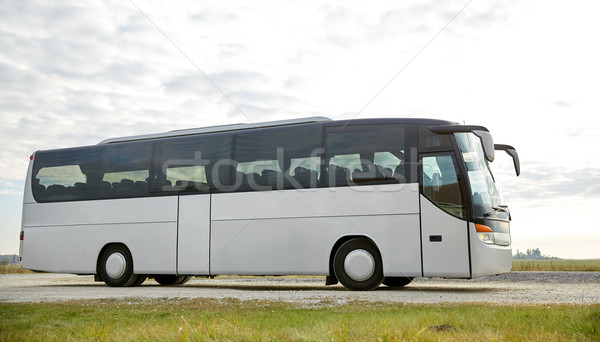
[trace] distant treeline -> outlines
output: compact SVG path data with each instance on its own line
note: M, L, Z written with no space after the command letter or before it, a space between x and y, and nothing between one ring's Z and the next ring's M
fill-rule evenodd
M0 265L4 265L15 264L19 263L18 256L19 255L0 255Z
M560 258L544 255L542 254L539 248L535 248L537 249L528 249L525 253L518 250L517 250L515 255L513 255L513 259L517 259L538 260L551 260L549 259L556 260Z

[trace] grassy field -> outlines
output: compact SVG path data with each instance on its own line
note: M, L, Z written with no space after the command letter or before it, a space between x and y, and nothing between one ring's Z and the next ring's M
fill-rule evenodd
M0 274L20 274L33 273L35 272L25 269L24 269L19 265L15 264L12 264L8 265L0 265Z
M137 300L107 300L30 304L0 304L0 341L24 341L31 340L66 341L94 340L105 341L139 341L143 340L194 341L228 340L267 341L293 340L302 341L356 341L449 340L460 341L519 340L562 341L567 340L598 341L600 337L600 306L531 305L515 306L477 305L414 305L367 303L306 305L274 302L242 302L235 300L182 299L145 301Z
M600 271L600 260L513 260L512 265L512 271Z

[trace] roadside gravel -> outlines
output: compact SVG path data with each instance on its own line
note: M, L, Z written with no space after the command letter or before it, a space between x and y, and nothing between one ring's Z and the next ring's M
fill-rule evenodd
M374 291L362 292L348 291L340 285L332 286L324 286L324 278L318 277L218 277L214 279L195 278L183 286L161 286L152 280L147 280L142 286L133 288L110 288L102 283L94 282L93 277L58 274L28 274L0 275L0 302L24 303L29 302L47 302L98 299L126 299L145 300L191 298L227 299L232 298L244 301L257 300L290 302L308 306L337 305L356 301L398 303L482 303L505 304L600 304L600 272L512 272L501 276L486 277L470 280L454 280L435 278L418 278L404 288L393 289L382 286Z

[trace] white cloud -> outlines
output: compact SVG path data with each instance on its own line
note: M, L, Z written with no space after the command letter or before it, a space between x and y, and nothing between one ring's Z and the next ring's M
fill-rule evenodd
M547 162L529 162L525 165L522 165L522 173L518 180L510 181L510 187L505 187L504 194L512 202L518 203L529 208L546 206L550 203L566 203L573 204L582 203L591 200L600 199L600 169L591 167L571 168L557 168L554 164ZM503 181L514 177L514 170L505 170L499 176Z
M0 194L5 195L22 195L23 192L24 182L22 181L10 179L0 178Z

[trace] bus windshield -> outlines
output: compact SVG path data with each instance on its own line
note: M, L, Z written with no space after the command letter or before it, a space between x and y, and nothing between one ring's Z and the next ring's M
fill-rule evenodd
M455 133L459 147L461 151L468 175L473 201L474 217L485 218L494 218L508 220L509 216L507 210L503 208L504 203L501 192L496 183L488 162L485 158L484 152L481 143L481 139L472 133Z

